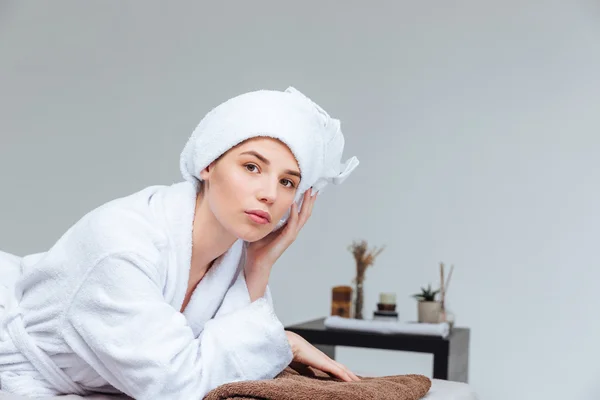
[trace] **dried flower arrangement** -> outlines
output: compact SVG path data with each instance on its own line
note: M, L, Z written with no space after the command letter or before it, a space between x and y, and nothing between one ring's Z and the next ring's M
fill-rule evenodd
M354 315L354 319L363 319L362 311L363 305L363 284L365 277L365 273L368 267L372 266L377 256L384 250L385 245L378 249L376 248L369 250L367 242L365 240L355 241L348 247L355 259L356 265L356 276L353 282L356 286L356 293Z

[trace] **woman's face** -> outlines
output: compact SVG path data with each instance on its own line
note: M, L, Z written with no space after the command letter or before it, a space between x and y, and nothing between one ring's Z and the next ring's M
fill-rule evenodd
M231 149L220 158L201 172L201 178L206 182L204 195L210 209L222 226L236 237L251 242L262 238L271 232L293 203L300 180L300 171L297 161L287 146L276 139L263 137L250 139Z

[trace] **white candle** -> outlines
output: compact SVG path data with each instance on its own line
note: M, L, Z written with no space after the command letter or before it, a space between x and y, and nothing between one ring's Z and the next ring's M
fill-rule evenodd
M396 304L396 297L395 293L380 293L379 300L380 303L383 304Z

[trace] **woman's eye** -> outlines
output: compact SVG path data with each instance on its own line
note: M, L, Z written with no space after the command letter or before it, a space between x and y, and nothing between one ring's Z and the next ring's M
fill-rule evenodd
M257 170L257 166L253 164L246 164L245 166L247 170L251 172L255 172Z
M285 185L283 186L290 187L295 187L294 182L290 181L292 180L287 179L283 179L282 182Z

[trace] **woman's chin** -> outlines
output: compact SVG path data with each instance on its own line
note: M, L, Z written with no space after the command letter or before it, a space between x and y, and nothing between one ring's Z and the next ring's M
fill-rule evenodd
M247 225L238 229L235 236L244 241L249 242L254 242L259 240L263 238L269 234L273 228L270 224L269 225L257 226L249 226Z

